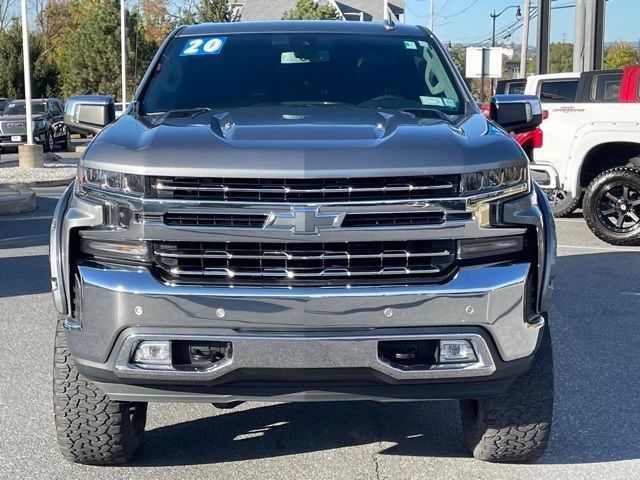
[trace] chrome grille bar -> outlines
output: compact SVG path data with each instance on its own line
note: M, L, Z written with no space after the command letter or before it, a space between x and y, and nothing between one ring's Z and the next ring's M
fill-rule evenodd
M156 198L185 200L205 200L255 202L259 203L341 201L347 202L354 201L414 200L442 196L455 196L459 190L459 175L440 175L418 176L293 179L247 178L152 177L150 179L150 196Z
M354 254L334 252L329 252L318 255L297 255L286 252L280 251L263 252L262 254L253 254L231 253L224 251L198 253L178 252L158 252L157 256L168 258L191 258L214 259L272 259L280 257L289 260L325 260L348 259L370 259L393 258L409 258L434 257L447 256L452 254L447 250L442 250L433 252L419 252L415 253L407 252L383 252L376 254Z
M380 282L382 277L404 281L424 282L437 281L452 270L455 265L456 242L452 240L407 240L403 241L370 241L331 243L315 242L154 242L153 247L155 265L162 277L171 282L186 283L273 284L292 286L312 283L317 285L358 284L365 282Z
M155 190L168 191L192 190L206 192L219 192L230 193L234 192L259 193L340 193L367 192L417 191L422 190L440 190L453 188L453 184L447 182L446 184L417 186L413 185L389 186L374 188L332 187L328 187L317 189L300 189L287 187L271 188L241 188L225 186L207 186L193 187L188 185L182 186L178 185L174 186L161 184L155 184Z
M251 277L271 277L288 278L293 279L298 277L303 278L314 278L326 276L339 276L344 277L378 275L410 275L433 274L441 271L437 267L418 269L399 268L388 268L377 270L356 271L345 269L327 269L317 272L310 273L285 269L269 269L250 271L235 271L225 268L215 268L203 270L174 268L171 270L171 274L178 275L213 276L233 278L238 276Z

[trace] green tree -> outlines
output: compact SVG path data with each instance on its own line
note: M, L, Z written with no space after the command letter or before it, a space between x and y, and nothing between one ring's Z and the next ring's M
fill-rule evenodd
M564 42L555 42L550 44L549 51L549 73L556 73L569 72L573 71L573 44ZM535 55L527 62L527 73L535 73L537 68L537 58Z
M90 93L100 93L109 94L120 100L121 78L116 72L120 72L120 0L76 0L72 7L70 28L61 49L59 68L61 72L62 92L66 95ZM155 50L155 44L146 41L144 35L140 35L140 17L136 13L127 15L127 39L128 93L131 94L138 78L134 78L133 71L143 72Z
M449 50L449 53L455 65L464 77L465 70L466 52L465 47L461 44L453 44Z
M195 9L195 18L199 23L212 22L229 22L231 18L229 7L228 0L200 0Z
M338 13L332 5L326 4L320 4L313 1L315 0L297 0L295 5L291 10L284 12L282 19L285 20L334 20L339 19Z
M628 65L635 64L640 62L640 55L638 51L631 43L619 41L613 43L606 49L604 57L604 68L609 69L621 68Z
M14 98L25 98L22 47L22 33L19 21L15 20L6 30L0 32L0 96L6 96ZM33 32L30 36L30 48L32 79L32 96L37 97L53 96L58 94L58 72L55 63L49 59L45 53L43 36Z
M564 42L550 43L549 56L549 73L571 72L573 69L573 44Z

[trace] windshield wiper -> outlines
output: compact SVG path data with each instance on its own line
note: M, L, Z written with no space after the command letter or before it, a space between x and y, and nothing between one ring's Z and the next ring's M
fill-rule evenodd
M204 113L211 111L211 108L205 107L195 107L197 108L178 109L170 110L163 112L157 117L152 121L153 125L158 125L164 123L169 117L176 118L184 117L189 116L189 118L193 118ZM161 112L156 113L150 113L151 116Z
M437 109L426 107L407 107L405 108L401 108L399 109L401 112L411 114L417 117L430 118L436 118L441 119L448 122L452 122L451 118L443 112Z

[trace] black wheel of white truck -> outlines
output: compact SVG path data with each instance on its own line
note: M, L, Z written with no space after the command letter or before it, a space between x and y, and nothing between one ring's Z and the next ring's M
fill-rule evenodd
M74 361L67 348L64 330L61 319L58 324L55 340L53 385L54 413L58 442L63 455L67 460L77 463L96 465L107 465L122 464L131 460L141 445L145 429L147 403L112 401L95 385L78 373Z
M563 217L572 213L580 206L581 195L574 199L569 193L562 189L559 188L555 190L550 190L546 192L554 217Z
M549 327L545 327L541 344L529 371L517 379L503 395L486 399L472 400L464 400L460 402L462 420L465 437L475 458L492 462L530 462L542 457L549 439L553 408L553 357Z
M604 172L594 179L588 187L583 204L584 216L588 226L596 236L608 243L615 245L640 245L640 169L629 167L617 167Z

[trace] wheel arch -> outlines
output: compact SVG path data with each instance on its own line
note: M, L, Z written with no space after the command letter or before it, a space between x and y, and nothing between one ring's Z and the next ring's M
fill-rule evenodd
M586 153L581 166L579 174L579 184L580 188L586 188L591 182L595 178L602 173L612 168L628 165L630 161L640 168L640 143L636 142L622 141L613 141L594 146Z

